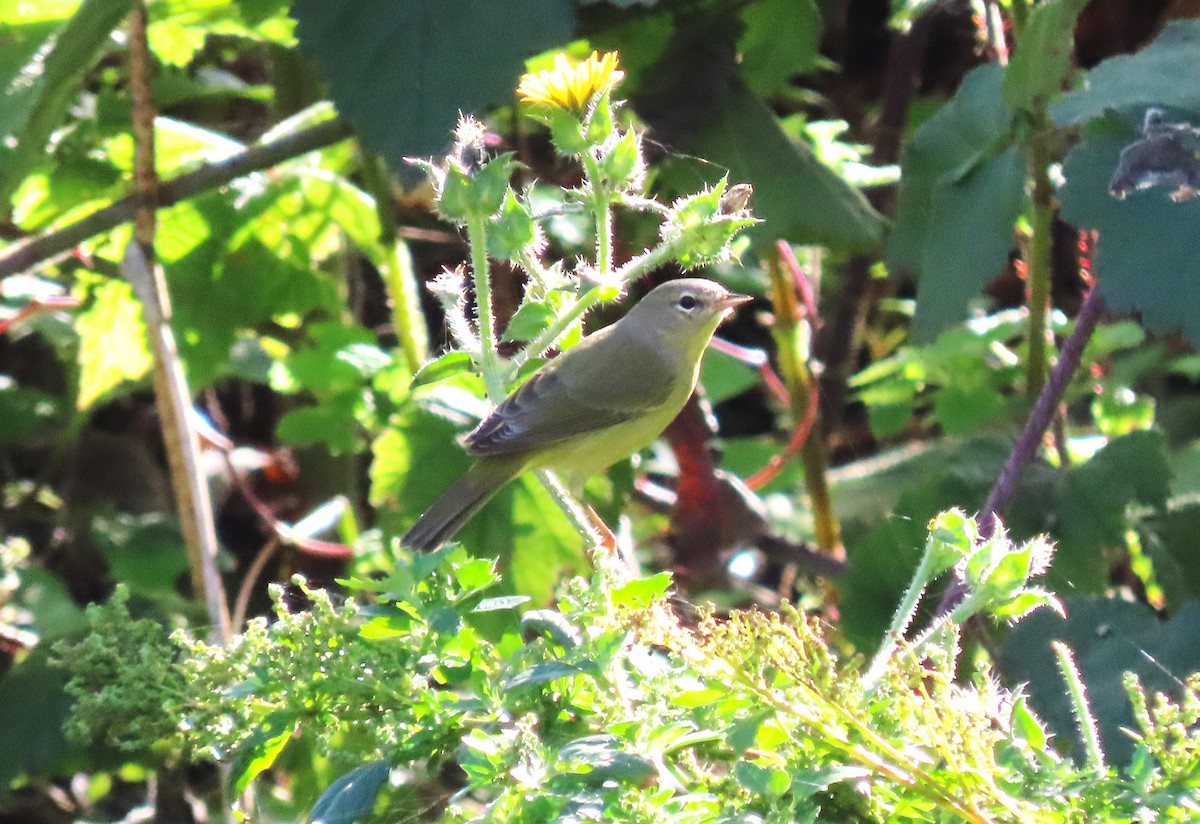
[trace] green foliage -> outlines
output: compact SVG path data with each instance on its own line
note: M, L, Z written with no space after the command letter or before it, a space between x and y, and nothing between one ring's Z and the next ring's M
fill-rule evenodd
M1160 621L1148 607L1111 598L1077 597L1064 600L1065 616L1042 611L1022 622L1006 639L997 665L1006 678L1027 682L1031 704L1058 737L1062 749L1080 753L1079 732L1054 661L1051 643L1059 639L1070 646L1086 686L1091 710L1098 723L1103 749L1112 763L1128 767L1145 754L1135 755L1140 743L1126 731L1135 728L1135 714L1122 681L1123 673L1134 673L1145 689L1185 700L1194 700L1194 686L1186 688L1181 678L1200 669L1200 646L1196 643L1193 630L1199 606L1194 600L1183 606L1168 623Z
M1107 191L1122 148L1134 138L1128 127L1114 135L1110 121L1105 121L1085 129L1085 138L1067 157L1062 170L1067 182L1060 192L1064 217L1081 227L1100 230L1103 240L1096 251L1094 264L1099 287L1108 307L1115 312L1139 312L1143 323L1152 331L1166 332L1179 331L1193 343L1200 342L1200 317L1181 296L1191 294L1200 275L1194 253L1193 233L1200 210L1200 201L1172 202L1163 188L1133 192L1125 201L1112 197Z
M513 81L529 55L567 40L573 24L573 6L564 0L521 0L515 3L479 5L465 0L430 0L368 8L350 0L303 0L292 5L301 47L320 65L343 112L357 124L367 145L401 169L405 158L434 155L445 150L447 135L462 112L474 112L511 100Z
M965 315L969 300L1006 264L1013 240L1013 225L1025 202L1025 162L1020 151L1010 144L1016 127L1015 114L1002 95L1006 72L999 65L985 65L970 71L951 100L917 130L902 154L902 179L895 226L888 240L887 261L890 268L911 270L919 276L919 289L913 336L919 342L928 342L940 331Z
M1200 20L1176 20L1167 25L1152 43L1135 54L1116 56L1102 62L1089 72L1083 87L1066 95L1050 107L1050 113L1056 122L1062 125L1080 125L1102 116L1108 111L1139 113L1144 107L1155 106L1194 111L1200 110L1200 94L1196 82L1200 65Z
M1044 109L1046 104L1058 96L1071 70L1072 41L1062 33L1074 30L1077 18L1090 0L1044 0L1033 8L1021 32L1018 46L1005 72L1003 84L1003 92L1006 102L1015 109L1036 113Z
M790 820L1078 820L1097 813L1094 798L1105 798L1118 817L1178 809L1200 751L1193 732L1172 732L1196 710L1194 687L1182 692L1182 705L1157 698L1154 712L1135 700L1142 739L1133 775L1084 773L1059 757L1022 694L1005 694L983 670L959 684L957 624L945 623L914 646L899 645L871 683L829 647L819 622L794 610L704 615L689 629L669 607L669 578L634 579L601 557L591 581L575 580L562 591L556 611L530 612L518 623L512 609L521 599L488 597L498 582L491 563L445 551L398 562L387 578L347 582L358 594L336 607L327 594L296 582L307 608L287 608L282 588L275 589L276 620L258 619L226 649L129 618L122 596L91 612L94 634L84 643L58 652L75 673L70 690L81 697L70 728L131 747L207 753L234 766L234 786L244 786L295 747L314 746L339 773L317 805L313 818L351 810L387 820L404 795L383 785L388 771L402 769L408 783L429 782L448 761L461 767L461 785L439 820L549 822L570 814L639 821L661 816L713 822L751 815ZM968 519L949 512L932 525L933 572L980 557L1020 558L1023 550L1000 539L981 543ZM1008 582L1023 588L1036 564ZM1011 565L986 564L997 574Z
M186 675L180 668L178 647L171 642L168 629L152 618L133 619L128 609L129 591L120 587L107 603L88 607L89 634L77 642L61 642L53 647L57 663L74 673L66 691L74 698L71 717L65 728L69 736L80 741L97 741L129 752L156 753L161 757L177 757L186 742L179 723L188 693Z
M85 0L77 10L68 2L42 3L39 12L21 4L8 4L0 25L4 29L6 44L12 38L18 46L0 66L5 105L0 108L0 145L0 202L7 203L29 168L38 162L53 131L72 102L83 74L95 64L112 31L132 6L131 0Z
M111 277L129 231L119 227L0 283L0 325L40 300L77 296L83 307L24 315L0 340L0 521L35 545L33 563L13 563L19 542L0 535L0 629L40 648L14 651L0 680L0 786L36 788L68 775L91 776L88 804L115 778L211 758L228 767L230 795L251 794L264 820L623 821L1182 821L1197 818L1200 698L1192 617L1200 590L1196 365L1131 322L1101 325L1067 394L1066 446L1027 466L1000 533L984 540L969 517L994 485L1023 412L1028 343L1073 329L1058 312L1039 330L1008 309L957 326L984 284L1008 263L1032 187L1073 141L1056 194L1066 220L1101 233L1093 268L1110 311L1138 311L1148 328L1199 339L1193 311L1195 202L1171 203L1160 188L1113 198L1108 185L1148 106L1166 106L1171 121L1197 123L1197 24L1177 21L1144 50L1073 75L1071 33L1083 0L1004 3L1017 42L1009 65L977 68L905 145L894 232L858 191L889 173L861 165L867 150L841 141L845 123L805 120L823 105L805 85L826 35L815 0L677 4L408 3L389 8L321 2L158 0L150 5L159 172L166 178L229 158L342 113L387 161L440 154L459 110L494 120L463 119L452 150L428 164L444 225L413 208L425 194L395 187L377 159L340 144L292 158L160 211L156 248L170 286L176 331L193 390L291 394L273 437L317 458L340 452L370 476L354 506L374 519L342 591L275 587L273 613L222 648L178 596L187 562L170 516L78 510L61 478L92 412L124 418L147 367L140 315L127 287ZM831 478L849 561L829 623L795 609L676 617L667 574L639 578L585 553L557 498L534 476L515 481L459 536L469 549L409 559L392 540L468 463L456 440L554 350L580 342L586 314L652 269L703 266L755 293L756 261L733 273L731 260L781 238L867 255L887 241L889 266L919 275L914 346L902 342L906 320L868 326L871 361L854 381L876 436L932 435L836 470ZM120 0L14 3L0 14L0 182L14 237L69 224L127 194L133 158ZM576 109L536 115L562 157L548 159L542 135L504 109L523 60L575 37L570 53L620 48L626 96L650 131L632 127L610 83ZM438 257L422 232L466 229L468 259L430 283L456 349L428 361L418 287ZM811 535L800 461L789 461L763 493L773 537ZM632 469L625 465L587 488L604 518L641 536L661 522L628 507ZM1032 578L1039 574L1064 597L1067 618L1044 609L995 632L1001 687L961 624L972 616L1011 622L1057 599ZM761 381L754 368L714 352L701 376L712 401L736 399ZM722 469L749 477L781 451L773 433L727 439ZM931 620L927 611L954 568L970 585L956 612ZM465 294L492 295L488 274L521 275L525 287L469 306ZM72 597L122 582L109 604L82 612ZM824 306L837 306L841 258L827 258ZM893 0L894 22L910 22L935 4ZM1101 748L1085 757L1076 736L1095 718ZM1062 658L1074 659L1082 688L1068 700ZM646 133L673 153L666 163L647 161ZM56 577L71 564L95 567L83 585ZM333 102L324 102L307 54L323 73ZM33 371L21 359L36 345L48 353ZM337 473L311 473L304 484L335 485ZM1032 203L1030 227L1054 205ZM415 263L403 239L422 237Z
M754 185L754 212L771 228L768 236L759 232L758 241L765 244L781 237L796 243L824 245L843 250L867 250L877 245L883 237L883 220L858 192L821 162L806 142L789 139L765 104L747 88L735 84L689 146L689 150L711 161L735 179ZM696 170L706 179L713 178L712 168ZM796 192L806 192L806 198L796 199Z
M1027 325L1019 311L1014 310L984 317L944 332L931 345L902 347L889 357L879 359L853 377L850 384L867 407L872 430L880 437L889 437L906 430L918 414L927 415L929 422L939 424L948 435L969 435L988 425L1011 419L1013 387L1022 375L1018 347Z

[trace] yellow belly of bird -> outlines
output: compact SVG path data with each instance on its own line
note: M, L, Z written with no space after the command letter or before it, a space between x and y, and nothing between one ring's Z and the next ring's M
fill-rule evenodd
M645 417L624 422L589 435L574 437L541 453L538 462L531 469L546 468L564 476L564 480L580 482L590 475L595 474L650 444L678 413L679 409L672 406Z

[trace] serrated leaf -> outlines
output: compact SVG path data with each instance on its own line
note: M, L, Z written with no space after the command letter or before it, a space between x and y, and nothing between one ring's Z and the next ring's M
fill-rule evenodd
M1194 345L1200 345L1200 257L1196 256L1195 229L1200 223L1200 198L1175 204L1164 189L1137 190L1123 200L1111 196L1107 190L1121 150L1129 139L1112 136L1088 137L1066 157L1062 171L1066 181L1059 194L1063 218L1081 229L1098 229L1101 237L1093 256L1093 269L1107 308L1115 313L1139 312L1143 325L1154 332L1181 332Z
M739 72L749 88L759 95L770 95L784 88L794 76L812 70L817 62L822 31L821 16L814 0L767 0L745 6L740 15L745 27L738 41L738 51L740 55Z
M1050 115L1059 126L1077 125L1100 116L1107 110L1140 110L1148 106L1200 109L1200 20L1177 20L1168 24L1151 44L1135 54L1113 57L1101 62L1086 75L1086 84L1083 89L1068 94L1050 108Z
M503 333L502 340L507 341L529 341L548 328L555 318L555 312L553 308L548 302L526 300L513 315Z
M955 95L919 128L905 147L901 158L902 172L895 223L888 242L886 261L890 268L905 268L921 272L926 241L944 229L933 221L934 194L943 183L962 178L962 172L983 161L992 147L1004 145L1015 123L1013 110L1004 102L1001 91L1004 75L1003 67L990 64L975 69L966 75Z
M76 319L76 329L81 339L78 352L79 388L76 403L78 410L87 410L126 381L139 381L147 374L154 362L147 348L145 327L140 304L134 296L131 285L122 280L107 279L92 290L92 305Z
M1025 201L1026 164L1019 146L1008 145L1016 116L1002 98L1003 68L989 64L973 70L964 79L954 98L918 130L902 156L902 174L896 223L887 248L888 267L912 269L919 275L917 308L913 324L913 338L922 342L932 341L940 330L965 318L969 301L1003 268L1014 242L1014 224Z
M702 129L688 145L688 151L711 162L699 172L714 182L726 170L729 178L753 185L752 211L763 222L746 233L758 243L773 243L781 237L794 243L823 245L842 250L863 250L876 246L883 237L884 221L860 193L821 162L806 142L790 140L773 113L757 95L739 82L735 82Z
M1158 690L1174 695L1180 675L1200 670L1200 638L1194 630L1200 618L1200 602L1189 602L1170 621L1163 623L1148 606L1113 598L1075 598L1065 601L1067 619L1049 610L1040 610L1027 617L1005 639L998 665L1008 683L1027 682L1031 705L1061 740L1078 742L1077 727L1050 644L1058 639L1069 644L1086 687L1088 699L1099 726L1103 749L1111 765L1127 764L1134 744L1122 728L1136 729L1122 681L1124 671L1136 672L1149 695Z
M574 25L573 5L565 0L516 0L504 3L478 3L467 0L410 0L404 3L364 5L354 0L299 0L291 7L302 49L316 61L328 81L339 110L356 124L365 143L399 169L407 156L429 156L445 150L460 112L481 114L490 106L510 102L527 57L570 40Z
M1046 0L1035 5L1021 31L1021 37L1006 71L1003 87L1004 99L1013 107L1032 112L1047 104L1060 93L1071 66L1073 39L1065 35L1074 31L1077 17L1090 0Z
M312 824L351 824L362 819L372 811L377 794L390 773L390 768L386 761L374 761L356 768L338 778L325 790L317 801L308 820Z

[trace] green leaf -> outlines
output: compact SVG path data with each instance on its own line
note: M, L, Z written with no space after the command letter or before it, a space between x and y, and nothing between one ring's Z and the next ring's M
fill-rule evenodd
M65 25L49 27L52 18L34 17L29 29L22 31L23 4L14 3L8 7L18 9L18 16L9 15L0 34L16 39L28 61L17 67L8 59L0 63L7 71L0 79L0 146L11 147L0 150L0 202L6 203L26 173L38 162L54 129L58 127L68 107L80 91L79 83L84 73L95 64L111 33L132 6L132 0L85 0ZM66 4L51 3L51 14L66 12ZM32 51L30 47L41 33L46 36Z
M296 732L299 722L289 713L278 711L258 720L246 739L238 748L230 761L230 784L232 796L237 796L244 792L258 775L271 767Z
M1158 431L1133 432L1111 442L1085 463L1073 466L1063 478L1056 505L1056 523L1052 532L1058 541L1058 549L1049 576L1060 590L1068 587L1083 592L1102 592L1109 584L1109 569L1113 558L1123 556L1126 546L1125 532L1131 527L1125 511L1134 503L1161 509L1166 505L1171 475L1164 436Z
M333 455L352 452L363 446L363 429L358 420L358 414L366 404L362 390L352 390L323 398L316 405L289 410L276 425L275 436L282 442L301 448L323 443Z
M1024 202L1025 162L1019 147L1008 145L1015 115L1002 99L1003 68L987 64L966 75L956 95L920 128L904 151L896 222L886 253L889 268L914 270L919 276L919 289L913 336L922 343L932 340L941 329L966 317L967 305L987 281L1000 272L1013 245L1014 224Z
M868 203L863 195L821 162L806 142L789 140L772 111L752 91L736 81L710 115L707 124L687 146L688 151L714 163L697 171L710 183L717 181L727 169L729 179L753 185L752 212L764 222L746 232L758 243L774 243L779 237L799 244L817 244L848 251L870 249L882 240L884 220Z
M1134 136L1124 138L1112 136L1088 136L1067 156L1062 170L1067 182L1059 192L1063 218L1081 229L1099 229L1101 241L1094 250L1093 267L1099 289L1108 309L1114 313L1138 312L1146 328L1161 333L1180 331L1194 345L1200 345L1200 260L1195 253L1196 226L1200 224L1200 198L1180 203L1172 202L1163 188L1135 191L1122 201L1108 194L1108 187L1122 149Z
M599 734L576 739L565 744L559 751L558 767L561 771L581 776L588 786L597 786L609 781L639 785L656 775L658 771L653 762L643 756L620 749L621 741L614 735Z
M507 341L530 341L550 326L555 318L555 310L548 301L540 301L526 300L513 315L503 333L502 340Z
M618 587L612 591L611 596L614 606L618 606L636 609L648 607L653 601L665 595L669 589L673 580L671 573L663 571L651 577L633 579Z
M18 444L39 436L59 417L60 401L56 396L41 391L17 386L8 376L0 375L0 444Z
M473 366L470 356L466 353L461 351L450 351L421 367L412 379L410 390L469 372Z
M378 793L390 773L390 768L387 762L381 760L362 765L339 777L325 790L317 801L308 820L312 824L350 824L363 819L372 811Z
M39 647L0 678L0 786L8 787L15 778L24 775L45 775L55 770L70 755L77 751L65 739L63 729L73 702L64 690L67 674L47 661L47 646Z
M91 292L92 303L89 308L78 316L76 328L81 340L78 352L79 386L76 403L78 409L87 410L126 381L139 381L148 373L154 362L147 348L146 332L140 305L127 282L115 279L104 279Z
M99 516L92 522L91 533L94 544L103 554L113 576L133 591L149 595L170 595L177 592L177 584L188 568L185 546L176 521L160 513L136 514L119 513L108 516Z
M407 401L372 446L373 460L370 471L370 500L384 529L397 533L414 522L417 517L469 467L470 460L455 438L478 422L456 409L468 403L463 390L447 380L429 388L419 401ZM468 524L462 539L472 535L472 524ZM485 517L485 510L475 520ZM476 400L482 412L484 405Z
M1200 109L1200 20L1176 20L1167 25L1159 36L1148 46L1135 54L1112 57L1100 63L1087 74L1085 88L1066 95L1049 109L1052 117L1059 126L1077 125L1100 116L1110 109L1119 111L1136 109L1140 120L1141 109L1149 106Z
M515 690L547 683L564 678L574 677L584 673L580 668L572 664L552 661L538 664L515 674L505 684L505 690Z
M1004 98L1012 108L1035 112L1059 95L1070 68L1073 44L1070 34L1074 32L1077 17L1090 0L1045 0L1034 7L1021 31L1021 36L1005 74L1003 89Z
M407 156L427 156L444 151L460 112L481 114L490 106L510 102L527 57L570 40L574 25L573 4L563 0L516 0L504 3L477 3L470 0L412 0L408 2L365 6L355 0L299 0L292 6L301 47L316 61L328 81L339 110L357 125L365 143L399 169Z
M567 519L553 497L534 474L526 474L510 485L511 495L509 512L504 515L492 514L491 532L506 527L512 531L508 546L501 551L500 556L505 565L505 577L516 591L530 595L535 604L551 604L561 581L574 575L586 574L591 565L584 550L584 541ZM500 527L494 521L505 518Z
M520 595L502 596L483 599L470 611L474 613L482 613L505 610L512 610L525 603L530 600L528 596Z
M1004 418L1008 408L1008 402L1004 396L986 383L982 376L973 375L961 383L950 383L935 394L934 415L948 435L967 435L987 424Z
M308 331L313 345L295 350L284 362L292 378L301 388L323 397L337 395L350 390L361 391L373 376L390 363L390 356L379 348L372 333L361 326L334 322L312 324Z
M791 782L788 773L782 769L766 767L748 762L738 762L735 767L735 776L739 783L753 794L777 798L782 795L789 789Z
M1004 642L998 663L1007 683L1027 682L1032 707L1062 741L1079 743L1077 727L1050 644L1056 640L1065 641L1073 650L1101 736L1104 751L1112 765L1127 764L1135 743L1121 728L1137 729L1121 679L1125 671L1137 673L1149 695L1158 690L1174 695L1182 675L1200 670L1200 640L1194 630L1200 618L1200 602L1190 601L1170 621L1163 623L1148 606L1114 598L1076 598L1065 601L1067 619L1050 610L1039 610L1021 621Z
M787 88L790 80L796 75L811 71L817 65L822 28L820 13L814 0L765 0L745 6L740 16L745 26L737 45L740 56L739 72L748 87L758 95L766 96Z

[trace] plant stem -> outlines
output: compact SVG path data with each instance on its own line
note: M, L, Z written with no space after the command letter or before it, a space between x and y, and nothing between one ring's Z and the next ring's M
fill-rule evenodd
M388 290L394 331L410 372L415 374L427 357L428 331L418 296L418 282L411 255L406 243L398 237L396 212L388 188L382 160L376 155L364 152L362 167L364 184L373 197L380 224L380 237L383 259L379 261L380 273Z
M526 346L516 359L521 363L539 356L552 347L556 340L577 320L602 300L608 290L603 286L592 286L559 314L551 325ZM664 261L673 253L673 247L667 244L662 244L633 259L612 274L611 281L618 283L626 283L635 279Z
M1103 305L1098 289L1094 284L1081 305L1075 324L1075 328L1063 345L1057 362L1042 390L1016 443L988 496L979 519L980 531L986 537L991 535L995 525L995 517L1001 513L1014 493L1021 473L1026 465L1033 457L1060 403L1070 380L1081 362L1084 349L1097 324Z
M497 352L494 320L492 311L488 256L486 251L487 231L486 216L472 215L468 222L468 234L474 280L478 330L480 343L480 369L483 375L489 398L493 404L499 404L506 395Z
M864 689L871 691L885 671L900 641L915 615L918 605L932 575L934 549L928 546L895 613L891 624L884 637L882 644L874 656L862 680Z
M596 262L597 278L603 282L607 280L612 266L612 219L611 196L603 182L598 164L592 154L588 153L584 155L585 170L592 189L592 207L596 224Z
M1062 347L1056 364L1036 401L1023 429L990 491L977 520L981 537L987 538L994 534L1000 515L1014 494L1023 469L1034 456L1051 421L1060 404L1068 383L1078 368L1086 345L1094 330L1104 305L1098 289L1094 283L1084 300L1075 321L1075 328ZM967 593L966 584L957 578L945 591L936 612L937 617L950 613L962 600Z
M808 416L809 396L818 389L806 362L808 342L794 277L803 278L803 274L787 249L787 256L782 251L772 256L768 268L770 280L770 294L774 311L772 334L777 344L780 372L788 391L793 422L799 423ZM801 449L801 458L805 468L805 485L813 512L816 542L824 553L837 557L843 554L840 527L827 485L827 458L823 439L809 433ZM819 432L819 425L813 425L813 432Z
M1084 684L1075 662L1073 652L1068 645L1060 641L1053 641L1051 645L1054 651L1059 668L1067 687L1067 691L1084 745L1087 765L1098 778L1105 777L1107 771L1096 720L1089 705Z
M147 337L155 357L153 369L156 402L194 590L206 603L212 634L217 644L227 644L232 634L223 583L216 565L217 545L209 487L201 469L199 440L192 419L192 403L170 323L171 308L162 271L153 262L158 182L155 170L154 139L154 106L151 89L152 64L147 39L147 13L144 5L136 2L129 16L129 62L134 150L135 212L134 236L127 247L120 271L131 283L142 304Z
M1047 328L1050 298L1054 209L1054 188L1049 176L1049 167L1052 159L1047 145L1050 126L1044 114L1037 116L1039 127L1032 136L1028 148L1028 163L1033 182L1031 229L1027 274L1029 286L1029 305L1027 391L1031 396L1039 393L1045 381L1047 366Z

